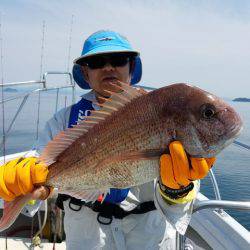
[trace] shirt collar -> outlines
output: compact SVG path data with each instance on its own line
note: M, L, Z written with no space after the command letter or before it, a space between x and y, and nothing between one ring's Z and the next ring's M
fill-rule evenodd
M97 102L96 96L94 90L92 90L87 93L81 96L82 98L92 102L92 106L95 110L99 110L100 108L99 106L93 103L93 102Z

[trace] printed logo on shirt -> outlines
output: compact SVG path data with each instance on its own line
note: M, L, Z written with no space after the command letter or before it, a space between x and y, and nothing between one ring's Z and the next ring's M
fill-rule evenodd
M90 115L91 110L85 110L85 112L81 110L79 110L77 122L77 124L81 121L85 119L85 117Z

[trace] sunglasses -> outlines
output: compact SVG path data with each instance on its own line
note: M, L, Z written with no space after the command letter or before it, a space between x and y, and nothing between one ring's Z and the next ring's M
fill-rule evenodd
M99 69L103 68L108 62L112 67L120 67L124 66L131 60L131 56L130 55L118 54L112 54L110 55L104 55L92 56L84 60L83 65L87 65L90 69Z

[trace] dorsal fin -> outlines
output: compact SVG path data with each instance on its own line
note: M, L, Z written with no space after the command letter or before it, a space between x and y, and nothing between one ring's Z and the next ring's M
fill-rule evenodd
M59 155L66 149L75 141L90 130L91 128L104 121L106 117L111 115L132 100L140 96L146 94L136 89L125 83L119 81L117 84L109 83L117 88L116 89L121 90L117 93L106 90L105 91L111 96L108 98L101 97L100 99L105 102L101 103L94 103L100 107L100 110L91 111L91 115L86 117L76 125L61 132L53 138L53 140L49 142L43 151L40 159L47 165L54 163Z

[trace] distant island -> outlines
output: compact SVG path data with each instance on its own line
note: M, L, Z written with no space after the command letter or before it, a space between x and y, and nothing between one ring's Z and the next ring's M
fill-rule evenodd
M250 102L250 98L237 98L233 99L233 101L238 102Z
M13 88L9 88L9 87L3 90L6 92L14 92L12 93L17 92L18 92L18 90Z

